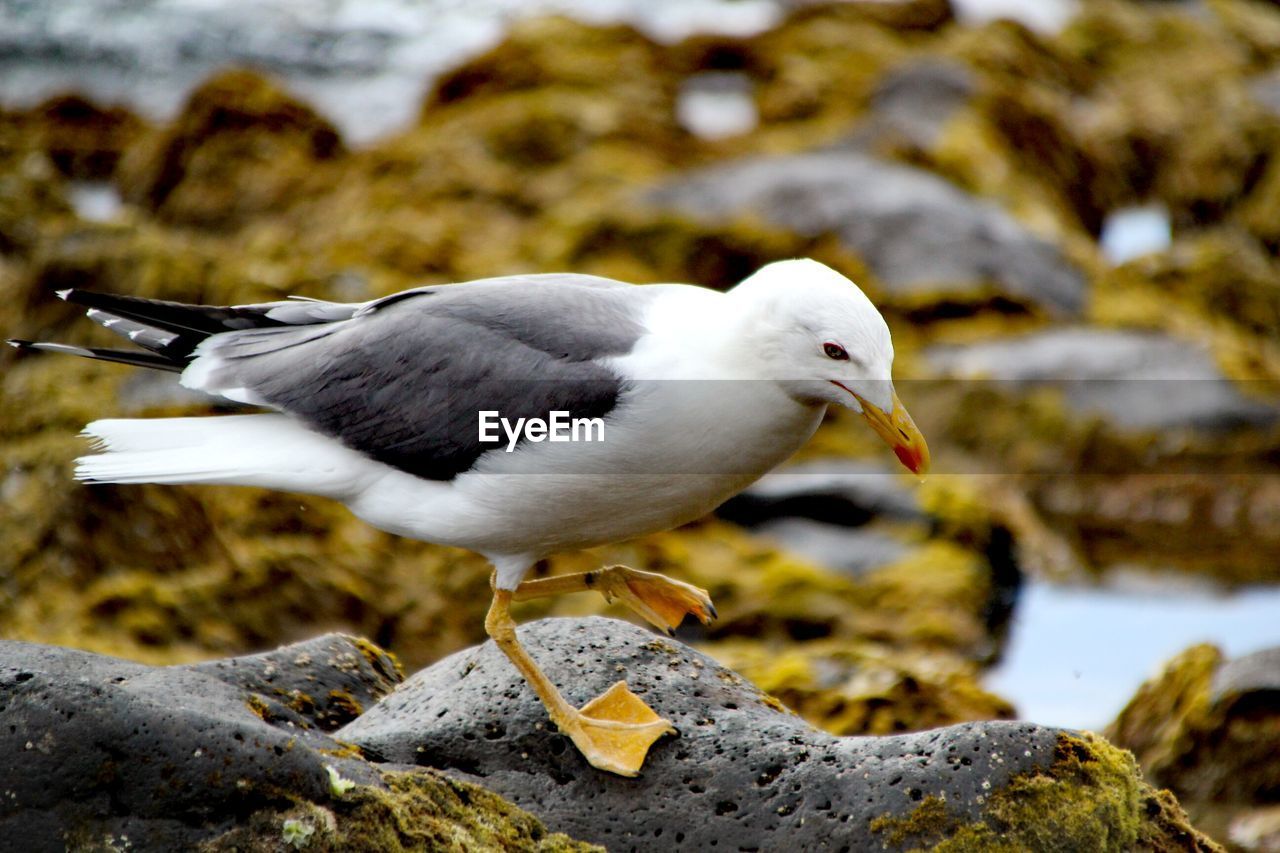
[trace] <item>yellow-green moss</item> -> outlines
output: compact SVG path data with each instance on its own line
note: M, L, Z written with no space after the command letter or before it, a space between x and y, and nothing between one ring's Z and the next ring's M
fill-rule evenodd
M868 826L874 834L882 835L885 843L898 849L913 841L918 842L924 840L932 843L944 838L956 830L956 819L948 813L945 797L930 794L906 817L883 815L872 820Z
M251 713L263 720L267 722L271 721L273 717L270 708L266 702L262 697L256 694L249 694L246 698L244 703Z
M1048 769L1016 777L986 798L981 819L969 824L948 813L945 799L928 797L908 817L882 816L874 820L871 828L895 847L910 846L948 853L1004 851L1195 850L1222 850L1219 846L1192 828L1185 815L1165 792L1157 792L1144 782L1131 754L1115 747L1096 734L1059 734L1053 763Z
M415 850L466 851L507 851L526 850L553 853L602 850L548 831L538 819L478 786L458 782L431 770L383 773L386 789L357 785L340 797L323 804L301 802L286 810L265 810L253 814L238 827L202 845L201 850L279 851L282 847L282 831L285 820L302 822L312 829L306 850L318 853L333 851L402 851Z
M395 654L378 646L362 637L354 637L354 643L371 667L390 682L397 682L403 679L405 674L403 667ZM388 673L386 666L387 661L391 664L392 670Z
M310 107L293 99L281 89L254 72L235 70L216 75L194 91L174 123L126 152L119 166L118 184L127 200L151 209L159 218L171 222L217 228L235 227L263 214L280 210L300 197L324 187L320 174L325 163L343 152L337 129Z
M339 746L335 749L320 750L323 752L334 757L341 758L362 759L365 757L364 753L358 745L345 741L334 739Z
M744 639L732 639L702 645L702 649L743 676L811 724L837 735L887 734L932 728L971 720L1006 719L1014 717L1014 708L1005 700L981 688L978 669L972 662L945 652L895 648L870 641L818 640L785 645Z

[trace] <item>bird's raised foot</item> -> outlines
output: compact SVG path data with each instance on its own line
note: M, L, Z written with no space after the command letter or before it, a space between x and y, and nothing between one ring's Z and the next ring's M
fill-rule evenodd
M661 717L629 689L624 681L619 681L602 694L571 714L568 719L555 721L561 730L568 735L589 763L598 769L629 777L637 776L650 748L662 736L677 732L671 722Z
M609 602L619 600L652 624L671 635L687 615L692 614L704 624L709 624L718 615L707 591L693 585L672 579L660 574L633 569L621 565L604 568L597 572L595 586Z

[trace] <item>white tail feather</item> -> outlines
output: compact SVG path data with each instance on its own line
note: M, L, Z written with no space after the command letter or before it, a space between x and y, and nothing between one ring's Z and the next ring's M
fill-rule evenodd
M76 459L75 478L86 482L249 485L345 499L359 492L386 470L382 465L280 414L257 414L214 417L98 420L88 425L82 433L101 452Z

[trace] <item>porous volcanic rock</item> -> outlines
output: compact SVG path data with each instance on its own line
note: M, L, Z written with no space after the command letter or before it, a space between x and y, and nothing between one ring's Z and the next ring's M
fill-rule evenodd
M415 675L380 704L337 733L377 759L430 766L479 782L541 817L550 827L615 849L837 849L906 848L953 838L982 843L1002 835L1014 848L1041 849L1051 837L1059 849L1123 849L1179 831L1192 840L1196 834L1140 780L1130 757L1094 737L1023 723L974 723L903 736L838 738L816 731L751 685L705 656L618 620L594 619L545 620L521 627L522 640L573 704L581 704L620 678L678 727L680 735L657 743L640 777L627 779L594 771L564 736L554 733L543 708L498 649L491 643L458 653Z
M409 768L378 767L362 760L357 750L319 731L363 701L375 701L400 677L392 658L366 641L333 633L261 655L188 666L154 667L60 647L14 642L0 644L0 849L31 851L82 849L174 850L179 849L281 849L290 842L315 850L436 849L449 842L465 849L587 849L546 831L537 820L475 786ZM298 698L304 689L323 699L305 703Z
M0 646L0 778L0 827L5 837L26 839L30 850L61 849L64 842L127 835L137 844L185 846L230 826L236 817L286 800L285 791L301 799L324 802L329 796L328 764L356 782L376 783L374 768L346 756L354 751L316 730L288 706L223 678L235 668L154 667L54 646L4 641ZM294 665L296 679L306 672L323 684L341 673L329 657L313 653L310 665ZM347 639L349 652L360 651Z

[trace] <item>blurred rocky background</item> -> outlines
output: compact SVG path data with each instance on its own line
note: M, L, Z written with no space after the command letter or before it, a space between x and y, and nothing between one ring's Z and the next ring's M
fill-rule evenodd
M936 473L921 485L902 475L858 418L835 412L799 460L691 527L539 565L544 574L617 562L671 573L710 590L721 619L679 636L834 735L902 733L968 721L1018 719L1101 732L1134 753L1151 783L1173 790L1197 826L1237 850L1280 850L1280 656L1280 511L1280 4L1261 0L820 3L747 0L630 3L263 0L240 4L138 0L0 1L0 328L7 337L93 342L106 335L54 297L67 286L221 305L303 296L357 302L413 285L523 272L573 270L638 282L686 281L725 289L771 259L811 255L849 274L880 304L894 333L899 391L931 443ZM323 500L247 489L79 486L69 476L81 426L98 417L219 413L163 376L65 357L21 357L5 348L0 370L0 635L163 665L264 650L336 630L369 637L413 671L482 640L488 571L475 555L383 535ZM523 618L606 612L595 596L520 607Z

